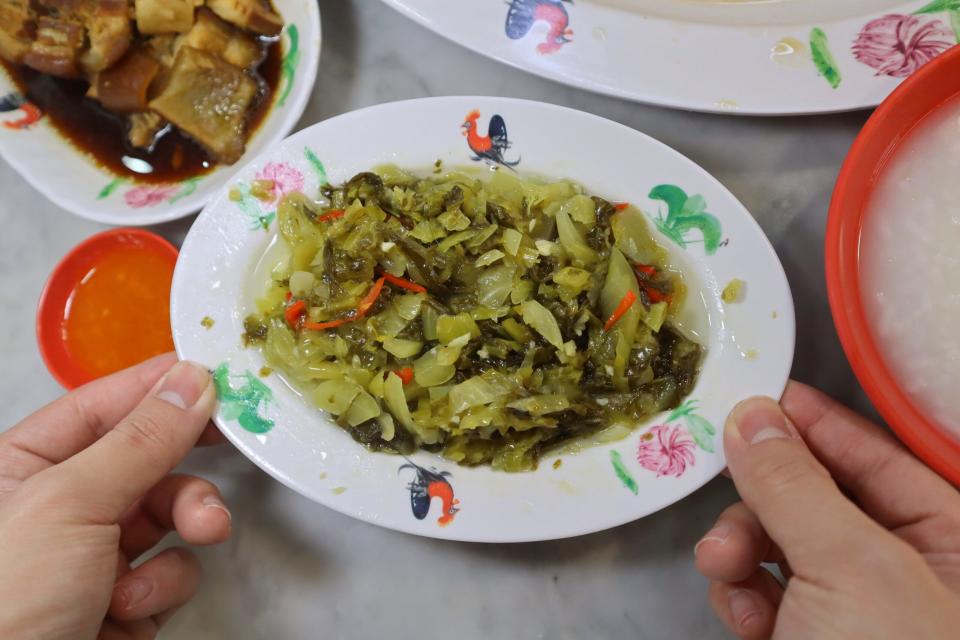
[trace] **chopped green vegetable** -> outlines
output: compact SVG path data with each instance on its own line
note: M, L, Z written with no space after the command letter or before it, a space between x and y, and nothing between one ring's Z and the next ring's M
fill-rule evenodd
M248 316L244 322L244 327L245 331L242 337L245 346L262 342L268 337L268 328L265 322L255 316Z
M743 280L735 278L730 281L724 288L721 295L723 302L730 304L739 302L742 298L743 292L746 284Z
M450 411L455 414L460 413L467 409L475 406L488 404L496 400L497 392L496 388L480 376L469 379L453 387L449 393Z
M502 244L507 253L512 256L516 256L520 248L523 237L521 233L514 229L509 228L505 228L502 233Z
M453 378L456 372L456 367L452 364L442 364L439 362L438 355L440 347L435 347L414 362L414 378L419 385L426 388L444 384Z
M321 408L336 414L344 413L350 406L362 389L355 382L346 380L328 380L318 385L314 391L314 402Z
M528 300L522 304L521 316L525 324L531 327L546 339L550 344L559 349L563 348L563 337L556 319L552 313L540 303L534 300Z
M580 186L568 181L544 182L501 171L482 179L461 172L435 173L424 179L393 167L359 174L340 187L325 186L320 201L293 192L278 204L278 227L288 255L270 271L271 283L255 303L258 312L245 320L244 342L259 345L269 363L360 442L372 449L408 453L424 447L459 463L516 472L534 468L543 453L572 442L603 442L627 435L632 424L680 404L696 382L703 350L671 326L686 290L638 210L587 195Z
M590 265L596 261L597 255L586 243L583 235L570 218L568 214L561 208L556 215L557 230L559 235L559 239L562 246L573 259L575 264Z
M482 267L492 264L505 256L503 252L497 249L492 249L481 256L475 261L475 266Z
M290 277L289 284L289 288L294 297L308 296L312 289L315 279L313 273L306 271L295 271Z
M401 339L402 338L388 338L383 341L383 348L398 359L403 359L412 357L420 353L423 345L421 341Z
M394 417L405 427L412 430L416 429L405 398L402 380L395 373L389 373L387 379L384 384L384 400L388 408Z
M440 316L437 321L437 338L441 343L446 345L465 334L469 334L471 338L477 338L481 336L481 332L477 324L469 314L462 313L454 316L448 315Z
M542 415L564 411L569 407L569 402L565 397L557 395L543 395L539 396L534 396L517 400L506 405L509 408L535 415Z
M378 418L382 412L379 404L374 397L365 391L360 390L351 404L345 415L347 422L352 428L371 420Z

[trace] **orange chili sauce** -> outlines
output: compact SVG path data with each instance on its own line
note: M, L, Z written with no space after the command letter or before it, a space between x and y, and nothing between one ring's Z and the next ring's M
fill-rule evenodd
M174 266L168 258L140 246L123 244L111 248L103 254L73 289L67 302L61 327L63 339L68 352L77 365L94 377L110 374L159 354L174 350L169 318L169 298Z

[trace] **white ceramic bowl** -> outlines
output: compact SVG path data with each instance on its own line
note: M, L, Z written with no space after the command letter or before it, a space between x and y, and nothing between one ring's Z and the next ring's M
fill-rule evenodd
M100 166L61 136L45 118L22 128L15 123L30 120L22 110L0 113L0 155L28 182L43 195L60 207L78 216L105 224L133 226L163 223L183 217L198 210L228 181L235 171L267 147L290 133L303 113L315 82L321 47L320 15L316 0L275 0L275 6L287 23L282 36L284 68L273 106L247 145L247 152L236 165L220 167L200 177L173 184L141 185L120 178ZM0 97L17 94L17 88L0 68Z
M241 189L263 171L285 176L283 185L315 194L321 182L337 183L387 161L408 168L429 168L439 158L447 168L476 165L459 128L470 111L479 108L481 129L494 113L504 118L512 145L508 153L520 172L575 179L596 195L637 204L675 238L658 235L674 262L683 266L691 284L690 304L703 306L707 352L701 377L689 401L678 411L653 418L624 440L561 456L562 465L554 469L555 455L544 458L536 472L509 474L485 468L463 468L425 451L406 459L366 450L321 412L307 404L275 374L260 379L257 374L264 362L259 350L242 348L243 320L253 307L252 268L276 233L273 206L231 201L225 188L204 209L184 242L174 278L171 303L174 338L179 355L217 369L223 393L216 421L231 441L256 463L286 485L333 509L390 528L438 538L501 542L561 538L609 528L661 509L705 484L725 467L719 431L732 405L749 395L781 395L791 366L794 338L792 295L777 256L754 219L724 187L688 159L637 131L592 115L548 104L501 98L451 97L392 103L357 111L319 123L272 147L240 171L232 184ZM653 186L677 185L691 197L685 215L705 209L716 218L707 231L720 234L720 247L706 247L700 230L685 227L660 201L648 198ZM453 520L437 499L425 519L417 520L411 510L411 493L427 491L432 481L459 500ZM721 289L735 277L746 281L746 295L739 304L722 304ZM207 315L215 322L211 329L200 324Z

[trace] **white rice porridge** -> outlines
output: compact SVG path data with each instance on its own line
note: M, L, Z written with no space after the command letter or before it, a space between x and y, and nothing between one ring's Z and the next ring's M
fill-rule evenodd
M960 439L960 99L954 99L931 114L911 133L882 172L864 218L860 247L861 287L867 318L888 368L922 413L937 421L944 428Z

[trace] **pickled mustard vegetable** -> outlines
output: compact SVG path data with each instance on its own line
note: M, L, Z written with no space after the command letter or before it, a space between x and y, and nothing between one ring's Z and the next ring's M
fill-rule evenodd
M269 363L360 442L373 449L407 454L421 447L464 465L488 465L507 472L533 469L544 451L619 424L632 424L678 405L696 383L704 348L684 336L673 324L686 290L680 274L669 267L666 252L654 241L641 212L588 194L574 182L524 179L500 170L485 178L456 172L421 177L390 166L359 174L339 187L325 186L318 200L297 192L284 197L278 208L279 230L290 255L272 270L270 284L258 300L258 313L246 319L244 342L262 349Z
M730 304L738 302L741 300L746 283L742 280L735 278L730 281L724 288L722 291L721 298L725 303Z

